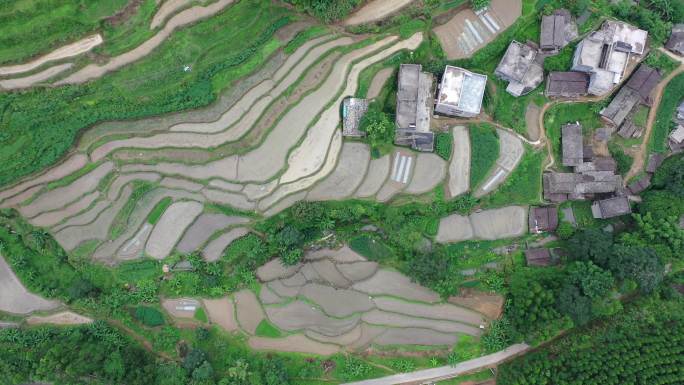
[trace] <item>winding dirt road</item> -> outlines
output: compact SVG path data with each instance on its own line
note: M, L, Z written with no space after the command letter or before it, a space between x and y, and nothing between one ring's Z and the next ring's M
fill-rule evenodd
M661 47L659 50L673 59L680 62L680 66L663 79L661 81L656 87L654 97L653 107L650 109L643 139L639 148L634 154L634 160L630 169L624 179L627 181L641 172L644 166L648 151L648 143L650 138L662 97L665 88L673 78L683 72L684 72L684 57L679 57Z

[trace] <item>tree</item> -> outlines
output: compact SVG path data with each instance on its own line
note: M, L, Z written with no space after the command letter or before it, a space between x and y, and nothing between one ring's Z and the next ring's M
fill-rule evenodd
M489 6L491 1L489 0L471 0L471 2L473 10L477 11L485 8Z
M197 368L193 370L192 375L192 379L200 381L205 381L211 379L213 376L214 371L212 365L207 361L203 361Z
M615 275L618 279L632 279L638 284L642 292L647 293L651 292L662 282L664 275L664 267L658 256L653 249L645 247L640 247L617 245L614 249L612 257L610 259L609 268Z
M360 130L366 132L368 141L369 141L371 146L375 148L383 144L392 142L394 135L394 123L389 118L387 114L382 111L378 103L372 102L369 107L360 124Z
M604 270L594 264L590 261L586 262L576 262L571 265L568 272L567 283L577 286L581 290L582 294L592 299L600 298L606 295L613 285L613 278L610 272Z
M575 260L584 261L591 261L600 266L605 267L611 255L611 250L613 243L613 238L611 234L598 229L589 228L577 231L568 242L567 249L571 258Z
M560 312L570 317L576 325L580 326L586 324L592 317L592 302L590 298L582 294L579 288L570 283L566 283L561 290L558 299L558 308Z
M197 349L192 349L186 356L183 361L182 365L188 373L193 373L194 370L199 367L202 363L206 361L206 355L203 350Z

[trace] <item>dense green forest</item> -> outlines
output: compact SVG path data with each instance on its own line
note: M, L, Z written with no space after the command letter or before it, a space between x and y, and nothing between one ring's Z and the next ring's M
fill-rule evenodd
M651 298L632 303L623 313L579 329L506 364L500 366L496 382L500 385L592 385L681 384L684 378L684 302L681 297L674 298L672 293L663 293L664 298Z

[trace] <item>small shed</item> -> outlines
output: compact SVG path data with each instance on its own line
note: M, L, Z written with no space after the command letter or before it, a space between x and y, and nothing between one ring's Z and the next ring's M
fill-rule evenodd
M632 195L637 195L646 190L650 186L651 182L651 175L647 174L634 181L627 186L627 188Z
M526 261L528 266L542 266L540 267L549 266L552 264L552 257L549 249L545 248L537 248L535 249L529 249L525 251L525 255Z
M665 45L665 48L678 55L684 56L684 24L677 24L673 26L671 35Z
M548 232L552 232L556 230L558 226L558 210L557 206L548 206L544 207L530 207L528 222L530 233Z
M656 172L657 168L661 165L664 159L664 155L659 153L654 153L649 155L647 164L645 169L646 171L647 172L652 174Z

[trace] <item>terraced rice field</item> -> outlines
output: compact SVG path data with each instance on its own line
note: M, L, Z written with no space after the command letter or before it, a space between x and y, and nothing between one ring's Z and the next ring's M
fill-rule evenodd
M285 266L277 258L260 267L256 272L262 288L256 293L246 289L222 299L202 301L208 311L210 321L230 332L241 332L245 334L251 347L257 349L330 355L339 351L362 351L372 346L393 347L411 345L445 349L456 343L461 335L479 336L491 319L470 307L442 302L437 293L413 283L400 273L379 267L377 263L368 261L345 246L338 249L324 249L306 252L302 263L295 266ZM164 300L163 305L171 315L177 318L187 318L201 302L191 299ZM266 319L283 334L277 338L257 335L257 326ZM183 313L184 306L189 304L192 310Z
M343 97L355 93L361 71L401 50L414 50L424 39L419 32L403 41L393 35L376 41L362 42L346 36L326 35L308 41L283 60L268 77L262 78L230 103L222 102L223 111L216 111L214 120L202 121L190 113L188 120L155 118L133 124L146 129L128 133L127 137L84 134L83 144L59 165L0 193L1 207L15 207L34 225L47 228L67 251L72 251L84 244L95 245L94 258L110 263L147 256L162 259L176 250L185 253L200 249L208 260L216 260L229 243L249 230L234 225L249 225L248 217L211 218L204 208L208 202L271 216L300 200L320 200L341 199L357 196L384 201L399 193L421 194L434 188L446 178L447 163L433 155L399 150L392 156L370 161L370 148L364 143L343 142L339 130L339 104ZM126 151L168 152L169 148L211 151L211 161L196 163L172 155L165 161L138 163L140 159L130 158L123 162L116 154ZM146 219L157 203L171 197L172 203L156 224L146 223ZM216 151L235 142L235 151ZM197 230L207 224L208 231ZM266 117L264 111L276 115Z

